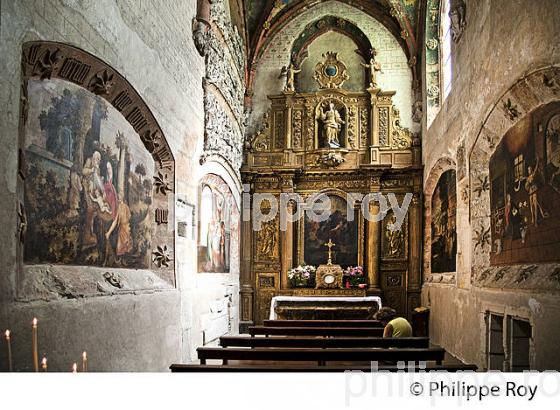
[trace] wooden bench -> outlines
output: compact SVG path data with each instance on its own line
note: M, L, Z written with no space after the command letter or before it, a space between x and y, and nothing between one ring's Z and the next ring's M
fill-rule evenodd
M307 336L340 337L383 337L383 328L351 327L280 327L258 326L251 326L248 328L248 332L251 336L262 335L267 336L271 335L282 336Z
M362 348L257 348L250 349L244 348L225 348L201 347L197 349L200 364L206 364L207 360L215 359L222 360L225 365L229 360L250 361L257 361L261 360L270 361L316 361L320 365L324 365L328 362L336 361L353 362L360 361L364 362L383 361L387 362L410 361L434 361L438 364L442 364L445 354L445 350L441 348L428 348L424 349L416 348L388 349Z
M294 348L292 347L313 348L326 348L330 347L347 348L361 347L378 348L387 348L391 347L404 348L429 348L429 338L425 337L397 338L368 337L352 338L343 337L329 338L291 337L280 336L264 337L232 336L222 336L220 339L220 346L225 347L253 347L251 348L277 347Z
M248 364L232 365L208 365L186 364L174 364L170 366L171 372L338 372L351 371L372 372L371 366L348 365L346 366L309 366L305 365L301 366L257 365ZM426 372L439 371L453 372L462 371L477 371L477 365L459 364L426 364L426 367L415 364L412 367L414 372L428 371ZM406 363L404 367L396 365L379 365L377 371L384 371L395 372L400 371L409 372L411 369L410 363Z
M380 321L374 320L263 320L263 326L270 327L352 327L356 328L361 327L384 327Z

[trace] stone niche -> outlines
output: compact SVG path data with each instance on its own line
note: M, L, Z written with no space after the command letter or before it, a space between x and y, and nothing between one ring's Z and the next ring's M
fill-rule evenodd
M174 213L171 198L174 192L174 159L163 133L149 109L129 83L116 71L92 55L68 45L50 42L30 42L23 45L20 131L19 186L20 243L19 252L18 298L22 300L72 298L173 288L175 284L174 243Z

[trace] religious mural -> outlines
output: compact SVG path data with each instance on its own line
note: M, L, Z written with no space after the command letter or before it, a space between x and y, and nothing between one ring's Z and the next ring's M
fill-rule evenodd
M311 221L306 212L304 226L304 259L307 264L317 266L327 263L327 248L325 245L330 239L335 245L332 249L333 257L332 263L340 265L344 268L350 266L354 266L358 264L358 225L356 212L354 212L354 219L349 221L346 200L338 196L330 195L329 197L331 206L329 219L321 222Z
M431 212L431 273L439 273L456 272L457 239L456 226L456 209L457 205L456 188L456 174L455 170L449 170L442 174L437 184L432 197Z
M234 203L233 197L230 189L223 179L216 175L208 174L202 180L200 186L200 202L198 260L198 272L229 273L231 269L232 252L237 253L236 247L238 234L239 213Z
M25 207L28 219L28 234L25 242L24 259L26 263L46 263L138 268L149 268L152 234L151 219L154 160L143 144L139 136L121 114L103 99L74 84L61 80L28 80L28 118L25 130Z
M534 262L556 261L560 259L560 208L558 204L560 199L560 105L544 107L520 121L504 136L490 160L492 249L490 257L493 265Z

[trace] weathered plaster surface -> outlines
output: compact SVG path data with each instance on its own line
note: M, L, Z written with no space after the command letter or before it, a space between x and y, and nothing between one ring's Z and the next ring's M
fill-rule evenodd
M191 23L196 11L196 1L74 0L1 0L0 47L0 124L2 142L0 148L0 198L2 205L0 242L0 328L12 328L15 369L29 369L30 320L36 316L39 320L40 354L48 353L50 370L67 370L85 349L90 359L90 369L102 371L165 371L171 363L192 360L197 346L228 331L229 323L233 332L237 327L238 272L221 275L201 275L196 272L196 240L177 237L175 254L177 289L163 284L148 292L143 285L152 276L135 272L123 272L126 289L113 289L106 284L101 271L76 268L72 273L65 268L58 279L44 272L26 286L31 292L16 299L17 279L17 143L19 114L21 49L23 41L46 40L68 43L90 52L120 72L140 94L160 124L176 160L176 191L195 205L203 144L204 116L202 80L205 73L204 60L198 53L192 40ZM91 297L90 291L107 295ZM0 369L6 363L1 352Z
M468 206L478 206L476 198L470 197L473 171L468 166L480 159L469 155L488 115L506 92L520 79L535 69L560 64L560 12L556 0L545 0L537 2L472 0L467 3L467 26L460 43L453 45L453 79L451 92L431 126L423 135L423 152L426 188L444 169L434 173L442 157L448 157L467 169L456 171L466 176L458 179L458 209L457 218L458 246L458 267L456 284L446 285L431 283L424 286L423 303L431 307L431 335L434 341L462 359L483 366L485 344L482 311L487 310L509 312L530 320L534 327L534 367L541 369L559 368L557 342L560 333L556 324L560 312L558 291L511 289L491 289L474 286L471 282L471 270L473 265L471 224L472 210ZM497 129L507 124L497 117L489 120L491 129ZM464 144L466 161L457 158L458 148ZM527 98L519 108L531 103Z

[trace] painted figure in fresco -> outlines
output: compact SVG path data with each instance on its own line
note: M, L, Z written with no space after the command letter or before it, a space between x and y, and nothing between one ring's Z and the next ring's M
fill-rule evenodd
M370 87L373 88L377 88L378 86L376 78L377 74L377 72L381 71L381 67L380 63L376 61L377 50L374 47L371 51L371 56L369 62L370 63L361 63L362 66L369 69L370 73Z
M100 173L100 169L101 155L99 151L95 151L90 158L87 159L82 171L83 180L82 184L85 190L86 214L86 218L84 231L83 246L86 247L97 245L97 238L94 233L93 226L95 217L99 208L99 197L104 190L104 187Z
M133 245L130 223L131 217L131 212L129 207L123 200L118 198L117 192L113 184L113 171L111 162L106 162L106 169L107 173L104 184L104 191L103 198L105 202L107 211L110 215L112 222L105 235L106 240L105 265L116 255L115 261L120 264L123 262L118 258L132 251ZM117 236L116 251L112 246L110 238L115 229L117 230Z
M538 225L538 213L540 212L541 217L544 219L548 217L548 214L543 211L542 207L539 202L538 197L538 189L539 191L538 183L540 175L539 170L539 162L538 157L534 169L530 165L528 168L528 175L525 182L525 188L529 195L529 201L531 216L531 222L536 228Z
M74 163L70 170L70 175L69 186L67 196L67 200L69 212L69 217L77 216L79 213L81 194L83 190L83 187L79 170L79 163Z
M131 252L133 247L130 225L131 214L130 209L123 201L119 199L115 217L109 229L106 233L105 236L107 240L107 247L111 248L108 253L112 253L112 248L109 239L114 230L117 229L117 238L116 255L119 257Z
M340 114L335 108L334 103L329 103L329 109L325 112L321 114L321 118L323 122L324 130L328 146L332 148L340 148L339 134L341 130L341 126L345 123L342 119Z
M214 210L212 219L209 221L207 243L207 259L209 262L209 270L213 272L219 272L225 270L225 224L223 217L224 198L220 195L214 192L213 195L213 206Z
M113 171L111 163L108 161L106 165L107 174L106 179L104 183L104 196L106 200L113 218L114 220L117 216L117 193L115 188L113 184Z
M457 236L456 233L456 219L454 211L456 202L455 192L450 185L455 183L456 178L454 171L448 171L440 177L432 198L431 244L431 272L436 273L453 272L456 268Z
M506 201L504 211L504 229L503 231L505 235L508 235L510 231L510 223L512 208L511 198L511 194L508 193L506 196Z

